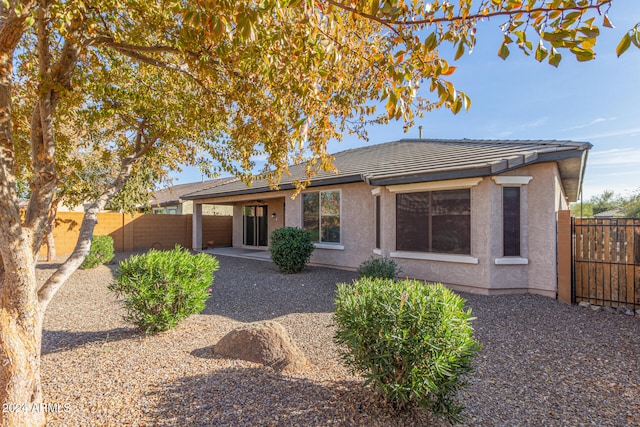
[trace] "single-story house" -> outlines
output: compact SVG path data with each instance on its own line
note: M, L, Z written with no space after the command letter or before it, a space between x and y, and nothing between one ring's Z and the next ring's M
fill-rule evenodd
M624 217L624 211L621 209L614 209L610 210L607 210L593 215L594 218L620 218Z
M204 204L227 204L233 207L233 247L268 247L270 232L283 226L301 227L313 233L316 248L310 262L319 265L355 269L365 260L374 255L392 258L402 267L402 276L443 283L457 290L487 294L526 292L555 297L557 291L556 220L558 211L567 209L579 197L588 151L593 146L587 142L557 141L405 139L334 153L334 163L340 173L322 172L293 200L295 178L304 178L304 165L291 166L292 175L284 178L277 191L271 190L267 182L256 180L250 188L240 180L184 196L194 202L193 248L200 249L201 210Z
M154 191L149 204L152 213L157 214L164 214L187 215L193 213L193 201L183 199L183 196L192 193L207 190L237 180L234 176L230 178L222 178L193 183L181 184ZM232 207L221 205L206 205L203 212L204 215L217 215L228 216L232 215Z

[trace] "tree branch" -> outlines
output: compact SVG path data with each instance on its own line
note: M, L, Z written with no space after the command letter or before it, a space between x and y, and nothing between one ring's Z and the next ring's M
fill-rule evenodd
M185 52L173 47L164 45L149 46L137 45L133 45L125 43L117 42L110 36L100 36L96 37L90 38L83 42L85 46L97 45L114 48L120 52L127 51L132 52L152 54L158 54L167 53L177 55L185 54Z
M554 12L586 11L594 9L597 10L606 5L610 5L613 0L605 0L601 3L597 4L590 4L585 6L563 7L541 7L527 10L526 8L516 8L509 10L501 10L493 12L485 13L480 12L472 15L446 17L423 19L409 21L385 19L364 12L335 0L325 0L330 4L334 6L379 23L386 26L409 26L439 23L450 23L482 19L488 19L500 16L530 15L536 13L548 14Z
M34 173L33 188L25 216L24 226L32 230L33 241L32 245L34 254L40 250L49 223L48 219L56 189L57 183L55 142L53 126L53 118L56 106L61 92L70 86L71 78L76 67L79 53L79 46L71 37L67 37L57 61L51 66L50 59L49 32L48 25L49 17L46 8L46 0L42 0L41 6L38 10L38 45L39 71L42 78L38 103L34 109L31 120L31 135L32 165ZM72 35L80 29L81 25L80 17L73 19L67 30Z
M0 228L0 255L9 248L11 242L17 241L21 233L21 224L18 206L18 198L16 189L13 128L12 123L12 100L13 58L16 47L23 35L26 28L26 19L30 14L35 1L23 2L23 10L20 16L16 15L15 8L11 6L7 9L0 3L0 217L2 221Z
M123 55L127 56L132 59L157 67L177 72L183 74L203 88L208 94L212 93L211 89L200 79L191 73L190 73L186 64L182 65L173 64L144 54L147 53L169 53L177 55L186 54L177 49L166 46L157 46L153 47L132 45L115 42L112 38L104 36L91 39L86 43L87 46L94 45L99 45L111 48Z
M216 93L204 83L201 79L189 72L186 64L179 65L148 56L151 54L168 54L187 57L194 61L200 60L205 52L202 52L180 49L171 46L163 45L148 46L117 42L110 36L99 36L85 40L84 46L101 46L111 48L120 53L131 58L148 64L178 72L185 75L194 81L200 86L205 89L208 94ZM239 78L250 79L233 67L223 63L219 60L209 57L208 60L210 64L224 69L229 73Z
M91 205L85 212L81 226L77 243L71 255L54 273L41 287L38 292L38 297L41 310L45 311L52 298L69 277L77 270L89 253L94 228L98 218L98 214L115 195L123 188L130 176L134 165L160 138L163 132L159 132L159 134L147 140L144 135L140 137L148 141L134 153L122 159L119 173L112 186L106 189Z

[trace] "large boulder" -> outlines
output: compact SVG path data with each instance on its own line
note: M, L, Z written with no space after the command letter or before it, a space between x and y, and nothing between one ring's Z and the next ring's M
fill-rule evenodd
M215 346L215 353L226 357L239 359L263 364L272 367L276 370L280 371L284 370L293 371L300 369L307 364L305 355L295 345L284 327L279 323L272 321L265 321L246 324L227 333Z

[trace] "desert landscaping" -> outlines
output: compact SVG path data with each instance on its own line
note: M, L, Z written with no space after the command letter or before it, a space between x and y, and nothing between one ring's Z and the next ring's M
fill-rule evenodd
M343 425L434 425L428 415L418 411L396 414L383 405L341 363L333 343L332 312L335 284L356 279L354 272L311 266L300 274L283 275L269 262L220 256L220 264L205 311L186 320L174 330L146 337L121 319L122 309L108 287L117 264L77 271L57 295L47 311L43 337L42 375L45 400L51 410L46 419L51 426L172 425ZM485 346L474 360L475 371L468 379L469 385L459 397L467 408L465 426L536 425L589 425L614 426L640 424L639 318L562 304L552 299L533 295L487 296L463 294L474 315L475 337ZM255 363L223 358L215 354L212 347L229 331L242 324L270 319L282 324L310 362L297 372L279 372ZM37 269L42 279L55 265L43 263ZM117 260L128 256L120 253Z

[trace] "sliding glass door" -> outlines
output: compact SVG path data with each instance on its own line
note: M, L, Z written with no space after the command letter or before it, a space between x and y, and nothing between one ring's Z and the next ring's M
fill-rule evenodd
M268 246L268 214L266 205L252 205L243 207L243 244L246 246Z

